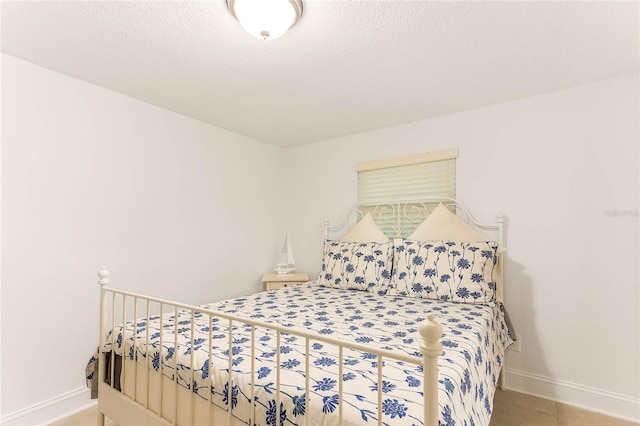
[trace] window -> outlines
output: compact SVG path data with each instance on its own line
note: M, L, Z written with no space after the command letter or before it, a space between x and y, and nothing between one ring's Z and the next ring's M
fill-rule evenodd
M441 197L456 198L456 161L458 150L454 149L385 160L360 163L356 168L358 175L358 202L363 213L371 212L377 224L387 236L406 236L422 222L427 215L439 202L437 198ZM400 221L395 211L399 206L394 203L399 201L417 201L404 206ZM374 206L385 203L390 203L382 207ZM423 202L434 198L433 202Z

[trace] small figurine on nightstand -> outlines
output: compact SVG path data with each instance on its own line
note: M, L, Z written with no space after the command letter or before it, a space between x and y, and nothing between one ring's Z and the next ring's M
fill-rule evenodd
M290 274L296 270L294 257L289 238L288 233L285 235L285 239L280 256L279 261L275 270L279 275Z
M295 262L289 239L287 233L276 269L276 274L271 273L263 274L262 281L264 284L264 290L268 291L290 286L309 281L308 274L300 272L294 273L296 271Z

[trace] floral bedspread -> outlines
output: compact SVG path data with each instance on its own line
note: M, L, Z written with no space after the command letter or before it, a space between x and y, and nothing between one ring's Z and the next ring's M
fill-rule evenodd
M251 341L250 326L234 322L232 333L232 384L230 393L228 384L229 324L228 320L195 314L193 369L191 369L191 314L180 311L176 328L174 314L165 314L161 325L157 316L125 324L124 337L120 326L116 328L115 353L146 364L149 355L152 368L163 373L177 382L227 411L230 401L233 415L249 425L251 404L251 382L254 386L257 425L302 425L308 412L311 425L337 425L341 407L344 425L378 424L377 355L344 349L342 377L339 377L337 347L311 339L309 346L309 401L305 397L305 339L288 333L280 333L280 406L278 410L276 392L277 333L261 328L255 328L255 376L251 377ZM439 418L442 425L489 425L494 392L506 348L511 342L500 304L465 304L395 296L382 296L363 291L334 289L316 286L309 283L206 305L210 309L289 327L310 330L317 334L420 356L418 324L432 312L445 331L442 340L444 351L439 363ZM383 363L382 400L382 425L423 425L422 366L385 359ZM87 365L87 379L94 377L95 357ZM208 340L212 334L212 369L209 365ZM110 337L103 350L114 350ZM343 401L338 396L340 379L343 387ZM163 350L159 352L161 328ZM177 328L178 346L173 345ZM137 339L134 355L133 334ZM144 345L149 332L149 346Z

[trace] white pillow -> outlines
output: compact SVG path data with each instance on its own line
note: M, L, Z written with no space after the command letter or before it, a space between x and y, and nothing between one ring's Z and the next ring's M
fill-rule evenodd
M433 211L406 239L419 241L440 240L444 240L465 242L488 241L487 237L474 229L467 223L451 212L441 202ZM507 249L500 244L497 249L498 261L494 278L497 284L497 299L503 302L503 264L502 255Z
M422 241L437 240L444 240L468 242L483 241L487 241L491 239L477 231L464 221L450 211L441 203L440 203L433 211L406 239ZM499 255L507 249L499 245L498 250Z
M340 240L343 242L353 242L370 243L368 242L384 243L389 242L389 238L379 229L370 213L368 213Z
M468 224L451 212L441 203L433 210L433 212L406 238L412 240L422 240L420 241L435 240L468 241L486 241L488 238L475 230Z

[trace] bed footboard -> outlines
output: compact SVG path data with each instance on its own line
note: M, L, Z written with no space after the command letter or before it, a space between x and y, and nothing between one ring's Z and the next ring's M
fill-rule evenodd
M377 378L373 377L378 396L377 413L371 413L371 419L382 425L383 398L393 398L393 393L383 393L382 368L386 360L396 361L416 367L422 365L424 406L423 423L428 426L437 426L439 417L438 394L438 357L444 352L440 342L443 330L431 314L418 327L422 340L419 347L422 357L336 339L329 336L211 310L109 288L109 271L103 268L98 273L100 288L100 339L98 373L99 425L104 424L104 414L121 425L168 424L261 424L256 414L260 404L274 422L285 413L297 410L305 425L310 424L311 417L324 414L328 403L315 395L310 399L310 391L315 382L310 377L310 354L313 342L337 348L336 400L329 403L332 414L335 407L339 424L358 424L343 418L344 363L347 351L354 351L377 358ZM304 370L305 382L296 384L301 391L294 399L297 405L292 409L283 405L284 389L289 378L283 346L293 335L304 343L306 364L299 367ZM257 329L273 334L274 353L271 364L275 370L275 381L264 386L255 379L262 377L256 362ZM106 346L119 351L123 358L121 372L116 372L113 361L106 370ZM223 329L228 331L226 345L214 353L214 334ZM250 366L250 373L240 376L236 362L242 355ZM113 385L116 373L120 375L120 389L106 382L105 377L110 376ZM152 336L150 323L156 320L161 333ZM266 406L264 397L267 393L276 403ZM177 331L172 338L164 337L164 330ZM179 341L178 330L187 335L186 341ZM204 391L201 378L211 380ZM241 351L237 347L239 339L247 346ZM249 338L236 336L241 328Z

